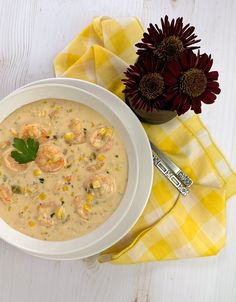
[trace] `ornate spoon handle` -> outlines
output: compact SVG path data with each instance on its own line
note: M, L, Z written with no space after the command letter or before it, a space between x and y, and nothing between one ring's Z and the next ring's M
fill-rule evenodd
M185 196L188 195L189 191L188 190L175 175L159 157L154 153L153 154L153 162L155 167L168 179L181 194Z
M177 177L186 187L190 187L193 183L192 179L188 176L172 161L164 154L150 141L151 147L152 149L165 164L172 170Z

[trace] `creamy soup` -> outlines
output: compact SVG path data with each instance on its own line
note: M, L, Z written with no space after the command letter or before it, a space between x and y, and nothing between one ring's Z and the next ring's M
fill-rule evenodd
M88 233L103 223L114 211L118 206L122 198L127 184L128 168L127 157L124 145L116 129L99 113L87 106L70 101L64 100L47 99L38 101L22 107L11 114L0 125L0 217L12 227L19 231L32 237L44 240L57 241L72 239ZM17 141L17 145L13 144Z

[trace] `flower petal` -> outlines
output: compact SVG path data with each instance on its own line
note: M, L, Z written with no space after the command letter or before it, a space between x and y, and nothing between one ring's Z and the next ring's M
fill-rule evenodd
M182 105L181 110L182 113L181 114L185 113L186 112L190 109L191 105L190 102L186 101L185 101L186 102Z
M221 90L219 87L219 83L217 82L208 82L207 85L207 91L211 91L216 94L218 94L222 91Z
M193 100L192 102L192 106L191 106L195 113L197 114L201 113L201 101L197 100Z
M181 108L181 104L184 102L184 98L185 99L183 95L177 95L173 100L171 108L171 110L177 110L180 106Z
M166 99L169 101L170 101L175 98L178 94L174 89L174 91L168 90L166 95Z
M182 68L183 66L184 72L188 67L187 57L184 52L180 57L180 61Z
M176 61L172 61L167 65L167 69L171 72L174 77L179 77L181 73L181 69L179 63Z
M215 99L216 99L216 95L210 92L205 92L205 94L201 96L201 101L205 103L206 104L210 104L214 103Z
M165 81L166 85L170 86L176 84L177 82L177 78L172 75L172 74L168 72L164 72L166 73L163 73L164 83Z
M216 71L212 71L207 74L207 78L213 80L218 80L218 72Z

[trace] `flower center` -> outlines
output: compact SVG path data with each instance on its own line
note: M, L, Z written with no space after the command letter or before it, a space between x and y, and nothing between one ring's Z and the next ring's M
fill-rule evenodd
M154 49L154 54L158 56L161 60L168 61L179 54L181 52L185 49L182 42L179 37L173 35L163 39L159 45L158 44L155 50Z
M184 93L194 98L199 96L205 91L207 84L207 79L203 71L199 69L193 68L192 68L185 72L184 72L180 79L180 90Z
M163 93L164 87L164 81L162 76L158 73L149 73L145 75L144 75L140 81L139 86L139 87L141 94L149 100L151 100L155 99Z

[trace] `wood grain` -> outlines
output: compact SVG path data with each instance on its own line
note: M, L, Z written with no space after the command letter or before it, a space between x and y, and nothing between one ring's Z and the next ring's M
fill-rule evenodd
M159 18L167 14L171 17L183 16L185 21L194 24L197 32L202 39L202 50L213 54L215 68L219 70L222 93L217 102L211 107L204 106L202 118L211 132L214 139L236 169L236 138L235 134L236 124L236 103L234 99L236 92L235 78L236 62L235 58L236 38L235 32L236 22L236 2L232 0L139 0L39 0L0 0L0 98L24 84L39 79L53 76L52 59L90 20L94 16L103 15L118 16L138 16L146 27L151 22L159 22ZM93 257L82 261L63 262L42 260L28 255L0 241L0 302L36 302L40 301L51 302L56 301L85 302L179 302L236 302L236 259L235 255L236 247L236 197L227 204L227 246L217 257L126 266L122 265L98 264Z

